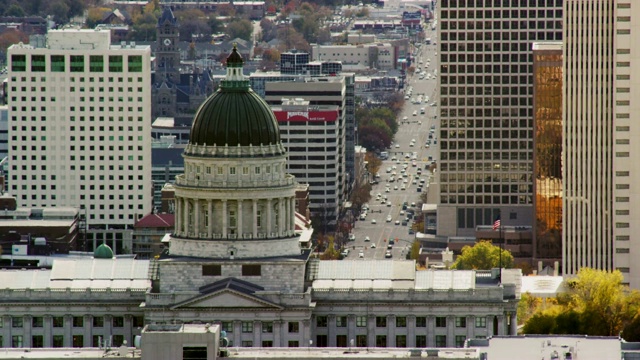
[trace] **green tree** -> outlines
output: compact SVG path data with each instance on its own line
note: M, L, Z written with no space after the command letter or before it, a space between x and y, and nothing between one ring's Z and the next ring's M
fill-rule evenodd
M224 31L224 24L216 15L209 17L207 20L207 24L210 28L212 34L216 34L221 32Z
M26 15L25 12L21 6L17 4L13 4L8 7L4 13L5 16L22 17Z
M228 23L226 29L226 33L230 39L240 38L249 41L253 40L252 39L253 26L250 20L244 19L235 19Z
M515 260L509 250L503 250L498 246L493 245L490 241L479 241L473 246L464 246L462 250L462 254L457 257L452 267L453 269L466 270L487 270L499 267L501 263L503 268L512 268ZM502 260L500 255L502 251Z

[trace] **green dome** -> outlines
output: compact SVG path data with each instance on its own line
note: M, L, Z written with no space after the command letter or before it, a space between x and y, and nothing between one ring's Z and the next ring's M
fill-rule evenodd
M245 79L242 73L242 58L235 47L227 59L227 76L221 83L220 88L202 104L195 116L190 133L190 144L196 145L219 146L255 146L276 144L280 143L278 123L268 104L249 87L249 81Z
M112 249L107 245L103 243L95 249L94 254L94 259L112 259L114 255Z

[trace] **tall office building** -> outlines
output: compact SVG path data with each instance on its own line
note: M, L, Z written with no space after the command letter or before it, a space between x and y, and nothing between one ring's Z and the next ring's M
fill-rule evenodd
M85 209L88 227L99 232L97 240L109 240L124 236L120 231L130 228L138 217L150 212L152 201L151 167L150 68L150 47L130 44L110 45L110 31L80 30L51 30L47 37L47 47L41 48L20 44L9 47L9 144L11 192L16 195L19 206L34 207L70 206Z
M267 82L265 89L265 99L268 104L277 106L282 104L282 98L294 99L302 98L312 106L321 105L330 105L337 106L338 112L338 117L335 128L331 134L333 138L329 144L319 138L309 139L313 132L307 133L303 130L308 135L304 140L307 144L288 144L291 154L310 152L306 155L313 156L316 161L318 156L324 157L324 161L331 161L336 167L329 173L320 174L320 170L313 168L316 164L312 160L304 164L298 164L290 161L288 171L294 172L291 166L297 166L295 173L301 176L301 172L305 171L309 174L305 178L317 177L317 181L310 181L310 202L309 207L313 216L321 216L331 226L336 224L341 210L348 195L348 186L353 178L346 170L346 163L347 141L346 135L347 103L347 76L341 76L333 77L303 78L295 82L295 87L289 82ZM336 177L334 181L322 181L320 177L327 179ZM356 147L352 147L351 152L353 153ZM333 155L324 155L331 152Z
M535 220L533 224L533 256L535 260L543 261L548 265L554 265L555 261L561 262L562 256L562 186L563 182L562 171L562 107L563 76L562 51L562 42L542 42L533 44L533 72L534 82L533 87L534 103L534 195L533 199Z
M335 105L319 105L311 106L309 101L298 99L282 99L282 105L271 107L279 124L281 138L288 155L287 171L296 177L298 183L305 183L309 185L309 210L315 215L323 219L322 223L327 226L335 222L335 212L338 207L339 163L339 138L335 135L340 132L339 107ZM326 229L318 229L326 233Z
M634 166L633 158L639 156L640 130L633 120L640 112L640 103L630 101L640 96L640 87L631 78L640 71L640 51L637 31L640 25L640 4L630 0L565 0L565 40L564 59L565 81L564 106L564 161L563 178L568 180L564 183L563 246L563 266L566 274L575 274L582 266L610 270L619 269L632 288L640 288L640 265L632 260L640 257L640 224L636 221L640 207L639 189L640 173Z
M441 152L439 164L440 184L440 203L438 207L438 234L446 236L473 236L476 225L490 225L500 212L504 225L533 225L533 75L532 42L562 39L562 0L443 0L438 2L439 14L440 99L441 129L440 140Z

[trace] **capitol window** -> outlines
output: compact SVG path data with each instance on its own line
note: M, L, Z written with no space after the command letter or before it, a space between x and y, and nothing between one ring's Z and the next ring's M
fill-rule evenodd
M243 166L243 175L248 175L249 173L249 167L245 166L244 168Z
M255 174L260 174L261 168L259 167L255 167Z
M256 223L257 227L261 227L262 226L261 223L261 210L257 210L256 213Z
M236 175L236 168L234 167L230 167L229 170L229 174L232 175Z

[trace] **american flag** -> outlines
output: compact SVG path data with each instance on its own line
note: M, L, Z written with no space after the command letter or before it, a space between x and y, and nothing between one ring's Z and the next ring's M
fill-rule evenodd
M494 231L499 228L500 228L501 224L501 220L499 215L494 222L493 225L493 229Z

